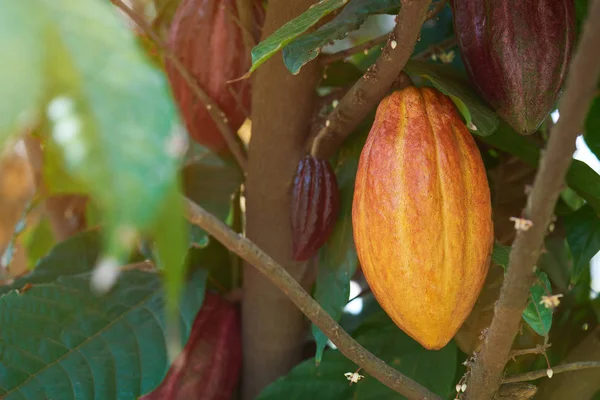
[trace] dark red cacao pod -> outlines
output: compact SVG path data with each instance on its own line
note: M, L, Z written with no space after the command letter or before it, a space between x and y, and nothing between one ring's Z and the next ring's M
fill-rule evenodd
M309 260L328 239L334 227L339 210L339 195L335 173L327 160L319 160L313 157L308 156L299 162L293 186L292 217L293 259L300 261Z
M456 35L467 72L478 91L507 123L522 134L534 133L553 108L560 92L574 45L575 29L574 0L454 0L452 5Z
M186 400L191 399L214 400L229 400L236 389L242 363L241 327L238 313L234 305L215 294L206 293L203 304L195 319L188 342L181 353L174 362L163 381L154 391L141 397L140 400Z
M244 75L251 66L250 50L245 47L243 32L239 26L236 4L236 0L183 0L176 12L170 29L169 45L174 54L186 69L192 74L196 81L218 105L232 130L237 132L250 111L251 89L250 79L227 83ZM223 153L227 148L225 141L202 101L195 96L192 90L168 58L165 63L174 97L178 105L190 136L197 142L218 153ZM264 18L264 10L257 0L254 9L254 18L255 28L261 26Z

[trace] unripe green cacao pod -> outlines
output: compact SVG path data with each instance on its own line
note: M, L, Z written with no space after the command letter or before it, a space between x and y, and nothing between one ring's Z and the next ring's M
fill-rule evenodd
M360 157L355 186L352 215L355 244L364 275L377 300L385 311L400 328L427 349L440 349L450 341L469 314L483 286L489 266L493 239L493 229L489 188L485 170L478 148L450 99L435 89L410 86L385 98L378 107L375 120Z
M529 134L535 132L554 107L562 87L574 44L575 30L574 0L454 0L452 4L456 36L467 73L477 89L504 120L520 133Z

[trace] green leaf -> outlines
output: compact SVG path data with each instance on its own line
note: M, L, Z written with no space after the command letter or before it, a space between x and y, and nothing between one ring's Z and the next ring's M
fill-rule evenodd
M549 280L547 276L544 272L536 270L537 279L533 286L530 289L530 295L527 307L523 312L522 317L535 332L541 336L545 336L549 333L552 323L552 310L539 303L544 295L552 295L552 288Z
M600 157L600 97L596 97L592 103L589 111L587 117L585 124L585 131L584 138L586 143L592 152L598 157Z
M400 6L400 0L350 0L347 6L331 21L322 26L314 32L306 34L296 39L283 48L283 56L284 62L288 70L294 74L298 74L301 68L319 55L322 47L336 40L345 38L350 32L359 28L364 22L369 15L386 13Z
M454 389L458 351L453 341L442 349L437 351L427 351L401 331L383 312L379 312L358 328L354 336L359 343L392 366L444 398L448 398ZM343 374L356 371L358 367L336 350L326 352L323 362L317 366L312 358L307 360L297 366L287 375L279 379L264 390L259 397L260 400L304 400L308 398L334 400L389 399L405 399L362 371L358 372L366 377L357 384L350 386Z
M405 70L409 75L416 76L427 79L439 90L451 98L463 116L467 125L472 132L478 135L483 136L491 135L495 131L498 126L499 121L497 116L472 88L465 77L452 67L441 64L433 64L411 60L407 64Z
M92 0L39 0L31 11L28 2L11 2L2 0L3 16L15 30L4 36L1 43L4 53L30 57L13 61L21 69L17 75L6 70L7 76L24 76L28 78L9 82L13 91L20 93L30 93L41 99L35 103L11 100L10 109L20 107L19 111L28 113L33 105L44 123L46 148L76 185L68 190L80 190L90 194L103 212L106 232L106 252L117 259L122 258L130 249L131 241L122 239L150 228L163 205L176 177L179 162L172 145L183 134L164 74L150 65L125 22L110 3ZM15 44L6 41L6 35L21 46L17 52L9 51ZM12 98L12 91L0 92L0 98ZM6 119L13 121L13 111Z
M536 270L537 281L530 289L530 296L527 307L522 313L522 317L532 328L537 333L544 337L549 332L552 322L552 311L539 304L542 295L551 294L551 285L547 276L543 271ZM504 246L498 243L494 243L492 258L493 262L503 267L506 274L508 267L511 249L511 246Z
M573 189L591 206L598 212L600 212L600 175L585 163L575 159L571 161L571 165L567 172L566 180L569 186Z
M26 250L28 263L28 267L32 269L42 257L46 255L54 246L56 244L56 240L50 224L49 219L44 215L41 220L25 234L23 236L23 244Z
M286 23L267 38L252 49L251 53L252 59L252 65L249 73L254 71L268 59L294 39L316 24L322 18L346 4L349 0L321 0L297 17Z
M134 398L153 389L161 382L168 368L163 307L165 300L159 275L138 271L124 272L113 290L100 298L90 293L90 272L100 251L100 237L94 231L75 236L60 244L41 262L33 273L10 286L1 288L0 307L0 350L3 360L0 370L0 394L6 400L49 398L62 399L103 399ZM179 321L183 340L187 340L195 316L200 308L204 295L205 271L198 271L186 285L180 309ZM27 282L33 284L28 290L16 291Z
M505 123L501 122L497 130L492 134L488 136L479 136L480 140L508 153L513 154L532 166L537 166L540 159L540 150L529 138L519 135ZM600 176L591 168L586 164L578 160L572 160L571 165L567 172L566 180L569 186L579 194L590 205L596 210L600 212Z
M168 198L158 216L153 234L158 264L164 274L165 294L166 298L165 303L167 314L169 347L172 351L181 350L177 331L177 320L179 303L184 284L186 269L185 257L187 252L186 223L183 216L184 212L183 202L174 184ZM170 354L170 358L174 359L177 354Z
M358 264L358 260L354 244L352 226L352 206L355 178L360 154L368 133L363 125L342 148L339 154L335 171L340 195L340 213L333 232L326 244L322 247L319 253L319 268L317 277L314 297L330 316L338 322L340 318L344 307L347 304L350 292L350 281ZM315 361L320 364L328 338L314 323L311 328L316 342L316 352Z
M40 283L47 283L57 279L62 276L78 274L89 272L92 268L100 255L102 244L102 237L99 230L89 230L74 235L66 240L57 244L47 255L39 260L34 271L26 276L15 280L12 285L6 286L0 286L0 295L4 294L11 290L20 288L27 283L35 284Z
M354 84L357 79L361 78L363 74L356 66L351 63L342 61L340 61L327 65L324 70L324 78L320 83L320 87L345 87Z
M492 261L497 264L502 266L506 272L507 265L508 266L511 249L511 247L502 245L496 241L493 246L492 257Z
M585 205L577 211L565 217L564 220L566 230L567 240L573 256L573 270L571 281L576 283L584 269L589 267L590 260L600 251L600 218L595 210L590 205Z
M24 131L38 116L38 108L42 100L43 76L42 62L45 52L44 42L38 39L43 36L43 29L38 2L24 1L0 0L0 49L3 55L0 70L0 76L5 77L0 84L0 150L2 150L7 139Z

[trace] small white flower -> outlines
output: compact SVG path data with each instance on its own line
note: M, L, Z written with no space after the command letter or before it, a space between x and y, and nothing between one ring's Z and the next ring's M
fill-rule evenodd
M103 258L97 265L92 275L91 284L93 290L100 293L106 293L113 287L117 280L120 272L117 260L112 258Z
M479 129L475 126L477 125L474 125L472 121L468 123L467 128L472 131L476 131Z
M462 384L461 389L462 392L466 392L467 386L466 384Z
M347 379L352 383L356 383L360 380L364 378L365 377L361 375L356 372L348 372L344 374Z
M458 385L457 383L455 387L456 391L456 392L460 392L461 390L461 384L459 383Z
M332 105L333 108L336 108L339 104L339 100L333 100Z
M549 367L546 371L546 373L548 377L548 378L552 378L553 374L553 370L550 368Z
M527 231L533 226L533 222L531 220L523 219L525 218L510 217L509 220L515 223L515 230L520 231Z
M329 120L326 120L325 125L327 127L329 127L331 123Z
M447 52L439 54L439 58L441 62L447 64L452 63L455 57L455 53L454 51L451 51Z
M397 42L395 40L391 40L390 45L390 46L392 50L396 48L397 46Z
M542 304L546 307L544 308L552 309L558 307L559 304L560 306L560 298L563 297L563 294L558 294L556 295L546 296L542 296L541 300L538 304Z

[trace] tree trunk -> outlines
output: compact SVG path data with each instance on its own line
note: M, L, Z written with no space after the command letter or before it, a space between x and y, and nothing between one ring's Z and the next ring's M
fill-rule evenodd
M315 87L318 76L317 63L308 64L299 75L295 76L288 72L283 64L281 54L276 54L255 72L253 84L252 117L252 135L249 147L249 160L246 190L247 236L287 269L297 280L301 280L307 265L291 261L292 246L291 242L290 207L292 181L298 162L304 154L304 146L315 98ZM301 358L302 343L306 335L306 323L301 313L288 298L250 265L246 265L244 271L244 294L242 311L244 355L243 399L254 399L264 387L293 367ZM311 6L314 0L270 0L263 32L263 40L276 29Z

